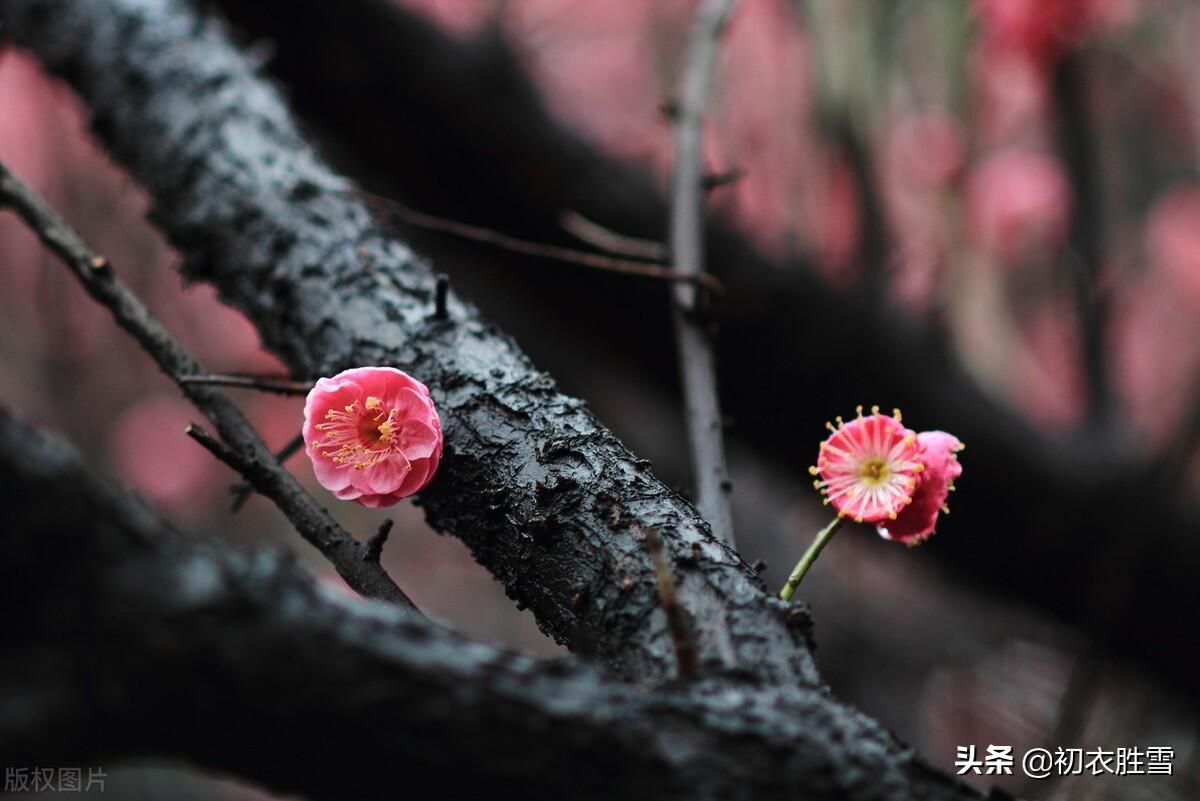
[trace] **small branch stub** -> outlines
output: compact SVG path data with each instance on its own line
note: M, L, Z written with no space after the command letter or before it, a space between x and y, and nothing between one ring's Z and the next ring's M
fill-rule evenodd
M686 614L678 602L676 588L671 565L661 538L655 529L645 529L644 540L656 574L659 599L667 618L676 656L678 669L681 676L687 676L694 673L698 664L698 653L690 635L690 629Z
M444 320L448 319L448 310L447 305L449 286L449 277L443 273L439 273L436 278L435 289L435 301L434 318L440 320Z
M376 533L370 537L366 543L364 551L364 560L378 564L381 558L383 548L389 536L391 530L394 524L393 520L389 518L382 523Z

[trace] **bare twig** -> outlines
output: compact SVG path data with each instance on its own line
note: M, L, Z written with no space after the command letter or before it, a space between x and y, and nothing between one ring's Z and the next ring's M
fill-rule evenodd
M624 235L602 226L573 210L567 210L560 213L559 222L563 229L581 241L611 253L658 262L666 262L669 258L669 251L663 243Z
M246 503L254 492L254 487L245 481L231 486L230 490L234 498L230 508L231 513L237 513ZM275 458L281 467L297 452L304 446L303 433L299 432L281 448L275 454Z
M368 205L406 224L492 245L513 252L575 264L596 269L623 274L705 287L715 292L721 292L721 282L711 275L686 273L670 267L597 254L549 244L519 239L494 230L428 214L411 209L391 199L356 190L356 194Z
M651 528L644 531L645 542L657 577L657 587L660 603L667 617L668 625L675 651L678 669L681 676L688 676L695 672L698 662L698 652L692 640L686 614L677 600L677 593L671 565L660 537L655 529Z
M718 40L734 4L732 0L705 0L694 19L684 63L679 103L674 118L675 129L674 158L671 187L670 246L673 259L680 273L694 276L704 275L703 176L701 161L701 121L711 91ZM724 453L723 426L718 396L714 354L704 323L694 314L698 295L695 285L676 285L673 307L673 318L681 369L692 467L696 488L698 510L710 522L714 535L733 546L734 541L730 494L731 487Z
M119 281L106 259L92 252L79 236L45 201L0 162L0 205L13 209L52 252L71 270L91 297L109 309L116 322L139 342L166 375L175 381L186 397L211 420L224 443L220 443L193 426L189 433L239 472L261 493L272 499L305 539L324 554L348 585L364 596L382 599L416 611L416 607L378 564L361 559L366 546L347 533L277 461L235 404L220 392L207 385L185 382L181 377L205 374L198 362L133 293Z
M296 381L281 377L252 375L207 373L180 376L178 380L179 384L194 384L249 389L285 395L306 395L312 388L313 382Z

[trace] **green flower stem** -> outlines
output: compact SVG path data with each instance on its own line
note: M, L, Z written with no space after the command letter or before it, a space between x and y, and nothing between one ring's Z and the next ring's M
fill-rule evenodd
M834 518L830 523L817 534L812 543L796 565L779 594L779 598L786 601L790 600L799 584L822 550L833 537L839 529L843 519L839 516Z

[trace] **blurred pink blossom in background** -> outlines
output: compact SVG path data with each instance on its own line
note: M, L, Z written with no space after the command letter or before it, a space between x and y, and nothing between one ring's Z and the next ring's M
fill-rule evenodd
M1019 149L1006 149L992 154L972 170L967 183L965 200L970 231L982 248L1005 265L1013 265L1025 257L1046 258L1066 235L1071 203L1069 187L1061 166L1056 159L1038 152Z
M109 431L109 456L123 480L153 503L188 518L218 500L214 491L222 481L232 481L232 475L184 433L188 423L201 418L190 403L181 397L153 393L136 401L111 424Z
M1158 198L1148 215L1146 227L1146 251L1151 269L1160 273L1196 312L1200 312L1200 186L1186 185L1171 188Z

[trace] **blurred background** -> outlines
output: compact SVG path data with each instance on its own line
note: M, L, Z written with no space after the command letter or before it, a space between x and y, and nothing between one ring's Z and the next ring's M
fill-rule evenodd
M1173 747L1173 775L1072 777L966 776L977 785L1045 799L1182 799L1200 797L1197 706L1200 418L1200 6L1187 0L741 0L724 37L705 138L711 267L727 288L713 309L729 428L738 546L747 562L764 561L767 584L778 586L825 517L807 474L826 420L861 403L900 406L914 429L945 428L966 441L963 479L936 537L916 551L881 541L867 528L849 528L826 552L799 595L814 608L819 663L834 692L883 722L935 764L953 772L957 746L1011 745L1018 757L1031 747ZM684 0L349 0L345 3L211 0L203 5L258 51L322 151L365 189L425 212L543 242L595 249L595 227L652 242L665 238L663 192L671 163L670 110L693 4ZM230 515L231 473L182 434L194 411L14 217L0 216L0 401L33 422L66 433L89 457L186 527L243 544L293 548L325 582L341 581L260 497ZM688 475L666 294L661 285L516 254L399 223L398 230L537 360L686 495ZM212 371L284 374L284 365L260 349L255 329L204 285L183 286L170 247L144 219L150 201L91 141L86 110L25 52L0 50L0 158L49 199ZM561 654L455 539L434 534L409 502L379 513L336 502L316 485L303 454L288 464L356 532L396 519L384 564L421 608L476 637L547 655ZM109 769L105 792L124 798L258 798L253 789L158 765ZM302 401L240 391L237 396L270 445L282 446L300 429Z

